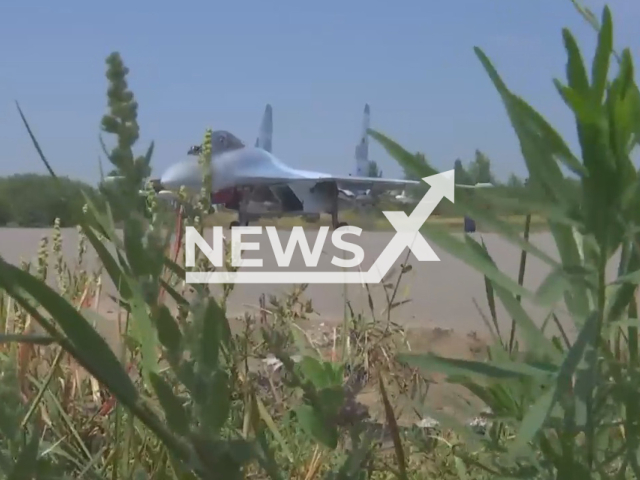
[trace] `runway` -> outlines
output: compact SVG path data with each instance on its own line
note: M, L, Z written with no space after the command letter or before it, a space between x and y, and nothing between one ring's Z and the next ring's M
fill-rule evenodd
M407 262L412 268L401 279L395 303L407 301L393 310L391 319L405 326L454 329L459 332L484 331L485 327L475 302L489 316L483 276L465 264L432 244L440 262L418 262L411 252ZM311 301L317 320L338 321L343 318L346 298L354 310L371 316L367 290L362 285L310 284L304 296ZM21 258L35 259L40 239L52 233L52 229L20 229L0 228L0 255L12 263L18 264ZM280 295L292 290L294 285L264 284L236 284L228 302L228 310L231 315L241 315L245 312L257 310L261 293L269 295ZM517 279L521 250L492 233L475 234L478 240L482 239L499 268L512 278ZM367 270L395 234L388 232L364 232L357 241L345 235L344 239L360 245L366 256L361 268ZM535 291L549 272L549 268L538 259L528 255L524 286ZM243 258L264 258L264 270L276 268L276 262L266 234L247 236L244 241L258 241L262 248L257 252L248 252ZM384 310L388 303L384 287L379 284L370 286L376 318L386 318ZM63 252L72 262L76 255L78 236L75 229L63 229ZM558 257L553 239L549 233L532 234L531 241L552 257ZM338 250L327 239L320 255L319 269L340 270L329 263ZM549 310L524 302L525 307L535 321L541 323ZM280 270L301 270L305 269L300 252L297 248L289 267ZM502 329L506 330L511 322L502 306L497 304L498 319ZM312 249L318 232L310 230L307 234ZM289 232L278 232L282 244L286 246ZM396 269L407 258L407 249L396 262ZM114 293L113 285L105 279L105 290ZM393 283L396 277L391 277L389 281ZM346 253L346 259L352 254Z

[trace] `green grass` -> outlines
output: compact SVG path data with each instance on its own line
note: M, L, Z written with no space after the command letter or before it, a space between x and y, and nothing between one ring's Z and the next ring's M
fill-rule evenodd
M614 54L612 17L606 8L600 22L581 10L598 31L596 54L588 70L570 31L563 31L567 57L567 84L555 82L562 98L573 111L580 136L580 153L573 153L545 119L508 89L482 50L475 51L499 94L520 143L531 182L524 197L500 199L528 207L547 223L561 257L554 260L527 241L534 220L528 216L524 229L461 194L452 208L523 248L517 280L500 271L484 245L471 236L460 237L443 225L426 224L424 231L430 241L459 258L485 278L488 315L484 320L492 339L484 358L463 360L410 349L410 336L393 321L401 275L385 283L387 309L353 312L345 305L345 319L328 342L312 338L301 326L311 311L300 285L289 295L263 302L261 313L234 324L226 315L225 306L232 284L217 298L204 286L184 287L184 269L176 262L182 245L170 246L169 238L176 219L150 196L146 206L135 205L142 161L131 153L135 138L122 130L133 123L121 104L131 97L122 78L108 93L120 99L114 116L103 123L121 136L118 149L107 153L114 166L129 179L117 192L103 191L110 209L96 207L89 200L82 219L79 259L92 247L101 259L101 271L87 272L81 260L71 269L61 256L59 227L43 246L35 265L14 266L0 259L0 363L0 469L6 478L187 479L412 479L425 478L628 479L640 477L638 314L636 294L640 277L640 174L631 160L631 149L640 140L640 92L635 84L630 51ZM448 383L488 409L486 428L478 429L465 424L461 414L447 415L430 409L429 390L434 381ZM92 323L104 320L95 307L105 275L117 286L122 309L118 344L114 350L97 332ZM405 169L423 177L437 172L379 131L369 133ZM533 255L553 268L535 292L524 284L527 261ZM368 422L356 394L363 385L375 390L383 422ZM400 406L439 420L438 428L404 428ZM201 228L210 192L205 191L193 214L180 220ZM520 301L531 300L550 312L541 328ZM565 335L554 312L565 309L579 335L572 339ZM622 251L616 281L607 281L604 268L618 249ZM510 331L500 331L495 305L500 301L511 319ZM206 131L201 162L204 172L209 172L211 132ZM261 360L272 354L281 364L279 371L266 370ZM562 166L580 180L580 190L570 188ZM115 231L113 214L123 217L123 239ZM615 75L609 73L612 59L620 65ZM555 324L560 334L549 334L548 325ZM112 54L108 61L126 72ZM200 256L199 269L208 265Z

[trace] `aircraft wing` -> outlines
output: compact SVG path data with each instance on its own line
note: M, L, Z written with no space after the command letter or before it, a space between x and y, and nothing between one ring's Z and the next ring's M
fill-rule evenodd
M257 185L272 185L296 183L317 184L335 183L339 189L355 192L361 192L367 190L374 194L387 191L403 189L411 185L419 185L423 182L415 181L371 177L337 176L321 172L296 169L290 167L268 152L260 148L250 148L246 147L221 154L215 158L212 166L213 170L213 190L218 190L230 187ZM163 175L159 182L167 189L184 187L200 188L202 175L197 160L189 160L172 165Z
M403 190L408 186L425 184L422 182L409 180L381 178L377 177L331 176L324 178L318 180L320 181L335 181L339 189L351 191L359 191L368 190L373 194L379 194L388 191Z
M335 183L339 189L351 191L361 191L368 190L372 193L377 194L388 191L400 190L404 189L408 186L424 184L423 182L408 180L392 179L369 177L337 176L313 172L302 172L298 171L291 175L274 175L264 174L260 175L258 172L241 177L236 177L236 182L247 185L254 184L270 185L285 184L289 184L299 182L315 182L316 184L329 183Z

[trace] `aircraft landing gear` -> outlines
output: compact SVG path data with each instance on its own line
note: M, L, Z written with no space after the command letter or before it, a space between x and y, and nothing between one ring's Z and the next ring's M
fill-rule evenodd
M345 222L340 222L338 218L338 217L337 194L334 201L334 205L331 213L332 227L334 230L340 228L344 226L348 226L349 225Z
M337 185L334 185L333 199L332 202L331 215L332 227L334 230L349 225L345 222L340 222L338 218L338 190Z
M245 189L242 193L238 208L238 220L230 222L230 229L234 227L243 226L249 226L249 221L246 213L249 197L249 190Z
M344 226L348 226L348 223L339 221L338 218L337 212L333 213L332 214L332 227L334 230L340 228Z
M243 226L247 226L249 225L249 221L245 221L241 223L242 222L236 221L232 221L229 226L229 229L236 227Z

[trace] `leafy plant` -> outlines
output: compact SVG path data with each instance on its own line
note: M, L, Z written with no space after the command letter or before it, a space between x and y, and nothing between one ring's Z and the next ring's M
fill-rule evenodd
M640 206L639 176L631 158L640 138L640 95L635 80L630 50L622 51L617 74L608 81L613 45L613 23L608 6L603 12L594 59L589 76L574 37L566 28L563 35L567 57L567 83L555 82L558 92L574 114L581 150L579 160L549 123L522 99L509 90L483 51L476 47L476 53L500 95L518 139L529 173L528 197L506 199L544 211L559 254L559 261L545 254L490 211L480 210L456 189L456 209L494 227L507 240L546 263L551 271L537 291L531 292L499 270L484 246L467 234L463 240L429 225L424 232L431 240L486 276L490 304L495 293L506 309L520 335L517 343L500 338L487 362L469 362L422 354L402 354L401 360L429 371L440 371L447 374L451 382L461 384L491 408L496 422L489 436L475 439L494 455L480 466L494 476L526 478L636 478L640 473L638 458L639 431L636 400L640 390L638 379L638 334L636 292L640 268L638 225ZM548 307L562 335L551 339L520 304L521 297ZM421 176L435 174L389 138L372 130L371 134L405 169L421 169ZM578 335L569 340L554 312L563 300ZM606 267L620 250L617 280L608 281ZM580 189L571 189L564 170L579 178Z

